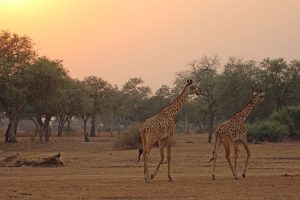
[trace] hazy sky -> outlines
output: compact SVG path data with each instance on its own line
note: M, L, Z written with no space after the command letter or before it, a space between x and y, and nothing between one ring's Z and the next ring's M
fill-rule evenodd
M176 72L188 69L185 65L192 60L207 55L218 54L224 63L230 55L247 59L260 59L268 57L283 57L287 59L300 58L300 0L294 0L0 0L0 29L28 36L33 39L35 46L40 55L45 55L50 58L61 59L73 78L82 78L91 75L99 76L111 83L121 86L131 77L140 77L155 90L163 84L172 85Z

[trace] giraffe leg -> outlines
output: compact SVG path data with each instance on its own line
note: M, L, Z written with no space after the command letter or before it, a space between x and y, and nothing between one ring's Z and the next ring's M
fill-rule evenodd
M173 182L173 180L171 176L170 170L171 154L171 150L172 138L169 134L168 136L167 148L167 152L168 168L168 177L170 182Z
M151 179L150 178L148 170L148 166L147 163L150 151L152 146L148 143L146 146L145 151L143 151L144 168L144 176L145 182L149 183Z
M161 164L162 164L162 163L164 159L164 145L163 140L159 140L158 143L159 141L160 153L160 160L156 169L155 172L151 175L151 179L155 179L154 178L157 174Z
M230 157L230 143L226 142L228 143L224 143L224 146L226 154L226 158L228 162L231 169L233 175L236 180L237 178L237 177L233 168Z
M212 180L216 180L215 177L215 172L216 162L217 158L221 143L219 139L216 138L216 141L217 139L215 146L216 144L215 149L213 155L214 162L213 165Z
M237 165L238 151L238 144L236 141L234 144L234 159L235 163L233 164L235 164L234 167L235 173L237 176Z
M243 140L242 143L246 151L247 155L247 156L246 160L245 165L242 176L243 176L244 179L246 176L246 171L249 159L251 154L250 153L250 149L249 151L247 140Z

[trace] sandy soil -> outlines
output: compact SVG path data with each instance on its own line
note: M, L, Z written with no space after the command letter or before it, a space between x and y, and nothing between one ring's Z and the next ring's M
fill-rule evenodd
M152 183L144 183L142 162L138 165L136 161L137 150L118 151L112 149L113 137L94 137L90 143L84 143L80 137L51 138L51 144L33 144L29 138L19 138L19 144L0 144L0 160L16 152L20 152L23 156L36 157L61 152L62 157L65 167L56 168L12 167L0 167L0 199L104 199L108 200L117 199L149 199L153 200L158 199L254 199L300 199L300 142L250 144L250 149L252 156L249 163L247 178L233 179L229 168L224 156L224 149L221 150L217 164L216 181L211 180L212 163L207 162L211 158L213 145L206 143L206 135L176 135L176 143L172 150L172 175L174 179L173 183L167 181L167 164L162 165L158 175ZM156 166L159 159L159 153L157 147L150 152L150 171L152 172ZM245 152L242 146L239 146L239 177L241 173L245 159Z

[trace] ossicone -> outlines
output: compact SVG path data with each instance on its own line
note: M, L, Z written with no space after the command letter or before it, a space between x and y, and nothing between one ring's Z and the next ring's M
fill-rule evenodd
M190 85L194 82L190 79L188 79L187 82L188 85Z

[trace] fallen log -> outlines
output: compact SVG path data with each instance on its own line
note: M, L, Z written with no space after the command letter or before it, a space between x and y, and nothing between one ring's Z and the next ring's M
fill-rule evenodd
M60 159L61 156L60 153L58 153L54 155L49 157L42 158L42 160L27 160L23 158L18 154L16 155L18 156L13 155L8 157L1 161L0 162L0 166L15 167L29 166L36 167L59 167L64 166L63 162Z

